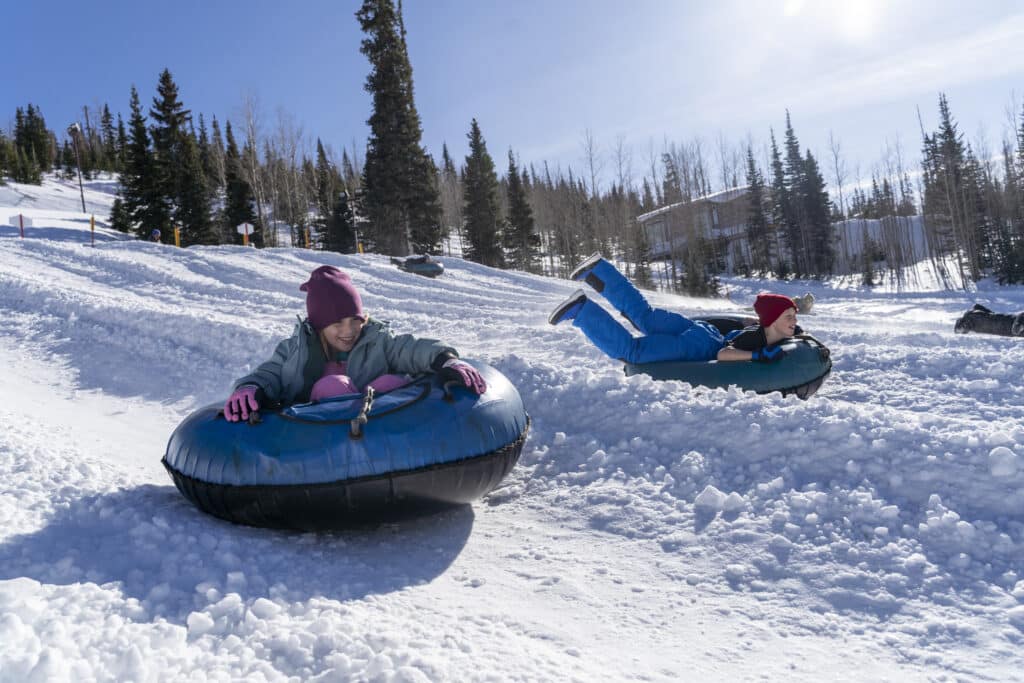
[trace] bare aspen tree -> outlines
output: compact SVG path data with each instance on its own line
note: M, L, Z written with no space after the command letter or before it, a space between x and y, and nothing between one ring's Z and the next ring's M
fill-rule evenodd
M663 155L657 152L654 146L653 139L648 141L648 162L652 187L656 204L660 206L664 203L661 180L659 178L658 169ZM663 147L667 145L667 140L663 142Z
M841 142L835 138L833 133L830 129L828 141L830 153L832 158L833 181L839 196L838 208L844 218L847 214L847 210L844 195L844 191L847 175L846 163L842 156L842 151Z
M447 148L443 147L445 157L440 165L438 176L439 190L442 212L442 231L449 238L446 240L449 256L452 252L452 244L451 235L453 231L458 240L460 247L465 244L464 238L463 201L463 189L460 174L453 161L447 154Z
M722 190L738 188L743 164L743 153L738 147L728 142L723 132L720 131L717 138L717 147L721 187Z
M632 271L631 264L638 256L633 248L636 241L629 228L632 224L629 199L630 194L633 190L632 167L632 154L623 135L617 135L613 151L613 157L615 168L615 175L618 193L615 197L616 205L612 207L613 224L614 234L619 242L625 262L626 275L630 278Z
M274 207L275 219L279 217L292 226L292 244L304 244L303 230L308 227L308 209L311 197L304 185L301 175L301 158L304 145L304 136L302 128L284 108L278 108L275 132L269 143L280 162L279 167L272 175L272 206Z
M246 147L250 150L250 154L242 154L243 170L252 189L259 223L267 230L265 213L266 195L259 159L259 147L260 135L258 99L254 93L247 93L243 97L241 111L245 133Z
M882 178L882 187L891 189L889 193L884 193L881 198L882 202L877 208L878 212L879 229L878 242L887 265L890 276L895 276L899 282L904 262L901 238L895 200L895 195L892 191L892 181L896 176L896 166L892 146L886 141L882 162L882 169L876 174L872 174Z
M582 144L583 159L588 172L590 182L589 191L592 198L598 197L600 192L598 178L603 169L603 161L595 138L592 131L589 128L584 131L581 146Z
M847 216L847 209L844 194L844 187L846 183L847 174L846 163L842 156L841 142L835 138L833 133L830 129L828 139L830 152L832 160L833 182L838 194L839 201L838 206L841 216L845 220ZM851 258L848 238L844 235L842 241L842 254L845 263L849 263Z
M586 203L586 215L582 216L582 223L581 228L583 233L584 251L596 250L603 251L608 250L608 231L600 213L600 183L599 178L603 170L603 160L597 143L592 131L588 128L584 131L581 144L584 164L589 178L589 185L585 199Z

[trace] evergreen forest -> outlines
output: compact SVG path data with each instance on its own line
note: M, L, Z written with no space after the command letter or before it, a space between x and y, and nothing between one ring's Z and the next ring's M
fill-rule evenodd
M467 122L468 156L453 160L445 144L436 156L424 147L400 7L392 0L365 0L355 17L364 35L360 49L369 62L365 88L373 101L365 147L339 148L320 138L311 140L283 113L269 132L254 103L245 100L235 121L192 111L186 104L169 68L156 77L154 96L144 99L135 85L126 88L127 109L83 107L80 120L68 128L49 128L40 108L30 103L16 109L11 130L0 129L0 182L41 183L44 174L93 179L103 173L120 175L119 192L108 220L115 229L146 239L157 228L164 243L173 243L176 229L182 246L243 243L237 225L251 224L254 247L290 245L347 253L359 250L395 255L460 253L464 258L490 266L563 276L582 258L597 250L615 258L638 285L709 296L718 294L717 277L728 269L765 276L824 278L834 274L841 251L835 226L858 218L898 227L914 216L923 229L929 257L954 263L965 282L992 276L1005 283L1024 282L1024 112L995 150L965 140L945 95L938 95L938 128L921 131L919 166L905 166L901 148L890 149L869 179L850 173L837 140L822 158L801 146L789 111L780 112L780 130L768 125L763 146L718 139L713 146L700 139L649 145L641 160L622 138L604 146L588 131L583 132L581 166L553 169L545 160L521 160L514 149L488 150L484 126L475 119ZM698 219L700 200L732 189L741 204L745 249L726 259L729 246ZM909 265L904 241L873 238L865 232L860 256L863 283L873 285L881 273ZM671 215L667 248L655 254L642 218L658 211Z

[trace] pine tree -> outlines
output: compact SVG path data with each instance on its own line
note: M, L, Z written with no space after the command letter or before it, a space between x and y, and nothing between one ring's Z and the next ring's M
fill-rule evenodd
M60 164L62 168L62 177L69 180L74 178L76 165L76 159L71 141L65 140L61 148L60 157Z
M222 240L242 244L243 238L237 231L237 227L243 223L249 223L255 226L257 222L254 206L253 194L243 172L241 157L232 132L231 123L227 122L225 128L227 147L225 157L225 203L223 211Z
M748 187L748 198L749 204L746 225L746 233L751 255L751 267L754 272L765 273L771 270L771 252L769 238L769 229L764 210L766 189L763 177L755 162L752 147L748 145L746 163L747 163L746 180Z
M118 164L117 145L117 139L113 123L113 119L108 105L104 104L101 116L101 131L103 154L105 163L102 169L111 172L119 170Z
M501 218L499 214L497 177L493 161L488 152L477 122L474 117L468 134L470 154L466 157L463 182L465 207L464 211L465 227L468 243L465 247L465 257L472 261L495 267L504 267L504 261L501 248L499 228Z
M118 115L116 151L117 157L117 166L118 172L123 171L125 164L126 154L126 150L128 146L128 138L126 129L120 113Z
M961 277L977 280L980 276L980 260L969 244L974 227L966 202L967 190L965 179L966 148L944 94L939 95L939 130L932 135L924 134L922 157L922 175L924 183L924 211L939 255L951 254L955 256Z
M330 162L320 139L318 137L317 142L316 177L316 197L318 212L325 223L333 212L342 186L340 175L334 165Z
M181 163L179 195L175 215L176 220L181 230L181 246L218 244L220 240L211 218L209 197L207 185L203 171L198 145L192 135L187 134L182 137L180 158Z
M0 186L6 185L6 176L10 175L11 171L11 144L4 133L3 129L0 129Z
M324 231L322 243L325 250L343 253L352 253L356 251L356 242L355 219L349 196L345 190L338 193Z
M663 153L662 160L665 174L663 179L662 188L663 204L670 205L682 202L684 198L682 187L682 180L680 172L672 156L667 153Z
M791 123L790 115L787 109L786 115L785 146L785 185L787 192L789 211L784 230L787 245L793 258L793 267L798 276L812 273L811 263L809 254L808 223L806 212L807 200L804 192L806 184L804 159L801 155L798 141Z
M121 185L120 196L137 236L143 239L148 239L150 232L155 229L160 229L162 234L169 234L170 222L170 209L162 192L156 184L157 180L146 121L142 113L139 97L136 88L132 85L130 100L129 139L125 154L125 162L121 177Z
M341 174L344 186L350 193L356 192L360 187L360 173L357 168L357 164L350 158L347 150L343 149L342 153L341 168Z
M791 236L792 214L790 193L786 183L786 176L779 149L774 136L774 132L770 131L770 142L772 179L771 186L771 224L770 232L783 235L788 248ZM788 259L780 253L775 267L776 277L784 280L791 273L792 251L790 246L790 255Z
M102 161L99 156L102 152L102 146L97 143L97 137L91 125L88 106L82 106L82 123L70 132L74 143L77 148L76 160L79 165L82 176L87 180L92 180Z
M220 124L214 115L211 125L210 157L211 165L210 173L208 179L215 193L218 193L225 188L226 181L225 174L225 169L226 165L225 158L226 154L224 141L221 133Z
M805 242L807 251L805 258L810 272L817 276L828 275L832 273L835 261L834 238L829 197L826 184L815 158L808 149L805 155L802 176L802 192ZM890 204L892 202L890 186Z
M648 178L645 176L642 183L642 198L641 207L643 214L654 210L658 207L657 206Z
M211 199L216 196L217 189L215 177L216 170L213 158L213 150L209 138L203 114L199 113L199 131L197 140L200 162L207 191L207 195Z
M110 226L114 229L124 233L131 233L132 225L132 221L131 216L126 207L123 199L119 196L114 198L109 219Z
M522 178L516 165L511 148L508 155L507 188L508 218L504 238L509 267L533 273L540 273L540 239L534 228L534 219Z
M184 153L184 138L187 134L186 127L190 119L190 112L185 109L178 96L178 89L169 70L165 68L160 74L157 93L149 113L155 124L151 128L153 155L157 186L163 190L166 206L176 208L181 202L181 197L185 187L193 184L193 179L184 177L185 172Z
M25 111L20 108L16 108L16 119L13 139L15 160L12 176L16 182L41 185L43 173L50 170L55 156L53 136L47 129L42 115L36 107L30 103Z
M422 135L420 120L414 104L412 70L409 60L401 16L391 0L365 0L356 16L366 37L361 44L361 51L369 60L372 68L364 87L373 97L373 111L369 120L370 131L362 180L361 208L367 222L366 238L372 249L403 255L411 249L425 253L437 253L441 231L441 211L434 164L420 143Z
M1008 197L1009 211L1009 218L1002 250L1003 254L998 274L1000 282L1016 283L1024 281L1024 107L1022 107L1020 118L1020 126L1015 135L1016 151L1008 144L1004 150L1006 185L1005 191Z

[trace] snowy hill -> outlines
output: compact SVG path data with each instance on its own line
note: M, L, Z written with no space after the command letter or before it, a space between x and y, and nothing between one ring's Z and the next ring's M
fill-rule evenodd
M436 281L400 272L381 255L343 256L299 249L177 248L130 240L100 228L91 248L87 222L58 184L0 189L0 680L306 680L323 681L552 680L1024 680L1024 386L1024 340L952 333L954 319L977 300L1001 311L1024 311L1024 289L983 287L977 292L875 292L834 284L728 280L731 302L652 294L655 303L685 311L740 310L761 289L814 293L819 301L801 323L831 347L836 369L819 394L807 402L626 376L573 329L546 325L546 315L577 283L491 269L450 257ZM496 365L519 388L534 422L522 459L502 486L474 506L411 522L336 534L295 534L234 526L202 514L177 493L160 464L169 433L192 409L224 398L232 381L266 357L304 309L299 284L323 262L350 272L370 313L402 331L448 340L464 354ZM86 201L105 221L111 197L97 187ZM21 210L34 221L24 240L5 220Z

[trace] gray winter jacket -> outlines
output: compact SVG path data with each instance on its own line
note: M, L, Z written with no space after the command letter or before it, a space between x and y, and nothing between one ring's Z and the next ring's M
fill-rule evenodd
M359 338L348 355L347 366L348 375L357 386L362 387L383 374L417 374L435 370L432 365L441 353L457 358L457 350L432 339L418 338L410 334L392 335L388 323L370 318L364 326ZM312 387L323 375L327 359L317 333L306 319L296 325L291 337L280 342L269 360L263 363L252 373L237 380L234 386L254 385L260 388L265 398L274 403L291 404L309 401Z

